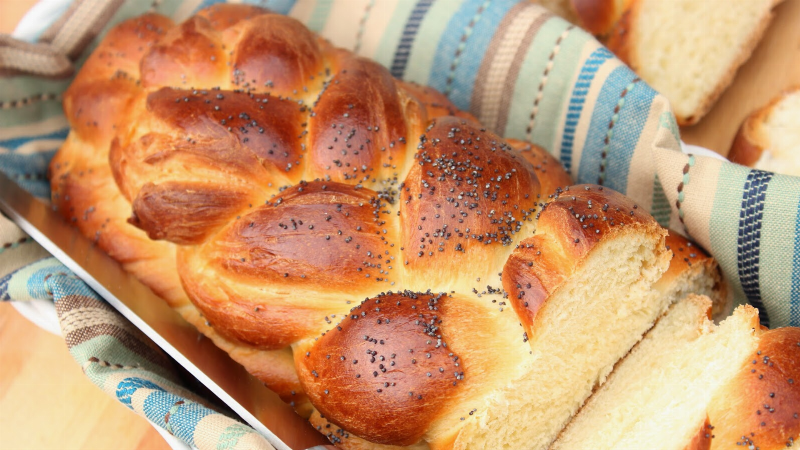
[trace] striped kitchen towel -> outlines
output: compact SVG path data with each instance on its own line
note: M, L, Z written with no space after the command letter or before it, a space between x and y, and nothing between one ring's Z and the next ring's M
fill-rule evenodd
M223 413L185 387L174 362L159 347L103 300L82 281L53 257L47 257L7 274L0 282L0 299L16 301L49 300L54 302L63 337L72 356L81 366L85 375L109 395L193 448L204 449L274 449L257 431ZM0 224L0 230L8 230L7 223ZM29 247L42 249L34 243Z
M506 0L268 0L254 3L297 18L336 44L382 63L394 76L434 87L449 97L458 107L474 114L485 126L506 137L528 140L545 148L558 158L577 183L599 183L627 194L652 213L661 224L693 238L718 259L739 300L759 306L763 324L774 327L800 324L800 179L746 168L713 158L681 153L680 134L668 102L632 72L589 34L528 1ZM0 169L44 201L49 196L46 165L69 131L59 101L71 78L55 78L75 71L110 26L152 9L180 21L215 1L169 0L150 2L99 0L65 0L69 5L65 17L33 34L31 47L0 40L0 55L29 55L0 68L8 76L0 78ZM174 394L161 393L172 380L147 355L113 350L106 356L98 348L83 344L70 347L81 365L94 356L89 368L103 374L89 377L141 413L157 418L174 406ZM42 280L38 289L53 293L60 311L107 308L66 271ZM19 272L21 264L4 266L2 261L26 245L26 237L12 230L8 250L0 255L0 268ZM149 413L141 397L163 396ZM91 31L88 38L74 38L82 24ZM110 346L124 349L126 339L118 339ZM0 272L0 287L8 285L8 275ZM200 405L186 392L186 405ZM148 394L132 395L142 389Z

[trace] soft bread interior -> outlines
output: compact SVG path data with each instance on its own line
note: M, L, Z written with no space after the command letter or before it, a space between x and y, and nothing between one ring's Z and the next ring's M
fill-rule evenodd
M654 298L652 286L666 269L670 253L658 250L659 238L643 233L631 233L598 244L574 275L553 293L534 325L536 331L531 337L532 356L524 375L488 397L486 408L477 411L468 419L478 421L478 426L465 427L456 440L455 449L487 448L496 449L545 449L597 386L604 381L617 361L629 351L665 309L664 298Z
M698 1L694 0L641 0L635 20L634 32L631 38L632 64L643 79L669 99L676 115L687 123L693 123L709 106L730 81L739 65L747 59L768 22L773 0Z
M728 307L729 300L721 297L727 297L727 292L721 293L717 287L720 282L713 276L717 274L703 266L698 265L695 269L691 268L678 275L668 286L664 286L659 283L658 287L663 288L660 295L666 296L666 304L674 304L688 295L693 294L705 296L712 300L712 317L727 317L731 311Z
M666 246L673 254L669 269L655 285L655 289L665 296L669 297L667 304L672 304L690 294L703 295L709 297L712 302L712 317L717 321L729 316L732 311L732 295L723 279L717 262L700 248L675 232L671 230L666 240Z
M742 367L749 354L757 348L758 340L754 336L754 330L757 326L757 311L749 306L739 308L717 327L707 319L711 301L701 296L690 296L675 305L619 365L607 382L595 393L553 445L551 450L610 449L636 449L653 448L654 442L663 450L681 450L687 447L706 421L708 404L716 390L730 380Z
M732 294L728 290L725 283L722 279L716 262L711 258L695 258L692 265L675 259L683 256L679 255L674 257L670 265L670 270L656 283L655 288L660 294L665 297L664 302L670 306L690 294L703 295L712 300L711 314L716 322L729 316L732 311ZM671 250L676 253L676 247Z
M800 90L795 90L773 105L761 124L756 134L760 146L764 149L760 158L754 166L758 169L795 175L800 175L800 160L797 156L800 152Z

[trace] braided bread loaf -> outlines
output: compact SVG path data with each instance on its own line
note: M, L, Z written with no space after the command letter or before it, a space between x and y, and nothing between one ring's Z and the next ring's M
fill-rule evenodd
M722 300L724 289L712 259L700 253L674 259L665 245L666 230L624 196L599 186L568 186L570 178L548 153L522 141L503 141L435 91L394 80L385 69L319 39L295 20L245 5L220 5L205 9L179 26L156 14L129 20L110 31L64 95L64 108L73 130L51 164L53 202L64 215L242 365L343 448L546 448L615 365L674 301L692 289ZM682 250L689 242L675 237Z

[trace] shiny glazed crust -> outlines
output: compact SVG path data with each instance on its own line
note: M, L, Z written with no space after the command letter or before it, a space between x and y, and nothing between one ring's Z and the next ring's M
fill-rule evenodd
M570 180L553 158L538 148L516 141L521 153L479 126L470 115L459 111L440 93L411 83L396 82L382 67L331 46L291 19L245 5L219 5L204 10L179 26L159 15L146 15L117 25L91 56L65 95L64 107L73 130L50 166L54 204L75 226L181 312L183 316L304 415L313 411L295 370L292 349L329 330L365 298L409 284L419 291L443 288L426 282L424 275L432 270L458 272L442 265L441 252L452 267L505 260L511 239L531 221L540 198L539 179L551 189ZM406 443L426 430L428 423L410 421L413 434L391 435L382 440ZM504 320L485 323L490 329L514 323L510 308ZM453 315L483 312L467 303ZM491 356L466 350L473 362ZM483 176L492 184L478 189L477 181ZM499 272L500 265L479 272ZM381 437L362 431L375 441ZM486 348L499 355L495 345Z

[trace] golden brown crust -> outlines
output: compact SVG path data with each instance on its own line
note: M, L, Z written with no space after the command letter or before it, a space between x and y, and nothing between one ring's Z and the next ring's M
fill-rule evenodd
M397 81L398 86L409 95L417 99L424 106L429 120L446 116L454 116L478 123L477 119L469 113L458 109L447 97L434 89L411 82Z
M64 95L64 106L65 114L71 119L70 124L73 130L86 143L92 145L102 145L111 141L117 129L124 121L125 111L129 111L135 96L139 89L135 80L121 72L111 78L89 81L79 84L73 83ZM80 95L75 94L79 91Z
M532 166L499 137L464 119L446 117L434 120L419 145L414 164L400 190L400 214L403 244L402 258L406 271L412 276L424 276L433 272L447 277L460 273L483 273L477 266L484 266L513 241L514 237L526 223L532 222L539 193L539 183Z
M729 314L732 306L730 293L717 261L698 245L673 231L669 230L665 243L666 249L671 251L673 255L668 269L654 287L664 293L671 291L678 292L680 297L688 293L688 289L694 288L693 284L710 284L708 290L696 293L709 296L713 303L712 314L713 318L723 318Z
M124 221L130 211L125 199L118 195L107 161L109 142L127 120L127 111L137 89L138 62L150 45L162 36L165 30L173 25L166 17L150 14L123 22L111 30L89 58L64 96L64 109L72 130L67 140L51 162L49 169L53 205L86 236L94 240L100 248L123 264L127 269L136 271L138 277L175 307L187 302L176 273L162 270L170 264L169 257L174 254L174 249L163 243L152 242L140 231L126 225ZM148 268L143 267L142 261L147 261Z
M522 241L508 260L503 270L503 285L515 310L529 335L537 314L552 293L572 274L589 252L603 240L610 239L634 229L645 229L648 233L665 234L651 216L621 194L607 188L591 185L579 185L570 187L556 195L554 199L543 208L539 215L537 234Z
M157 185L149 182L143 185L132 204L134 214L128 222L148 232L149 239L159 240L163 239L179 244L191 244L203 242L210 232L228 222L230 216L245 209L254 199L249 197L250 192L233 190L220 193L216 185L202 182L178 182L168 181Z
M123 22L111 30L87 60L73 82L64 94L63 107L74 135L79 136L82 141L90 145L103 147L108 145L119 127L124 124L132 97L138 92L138 68L140 60L148 48L159 39L173 23L167 18L152 13Z
M353 434L330 422L318 411L314 410L308 419L311 425L321 433L333 444L338 448L346 450L431 450L427 443L421 442L415 445L407 446L384 445L368 441Z
M206 320L206 326L214 329L217 334L234 343L243 344L261 350L280 350L302 338L319 333L323 328L323 319L331 316L335 319L341 309L298 305L284 302L279 298L264 304L250 295L228 288L225 284L208 282L200 277L187 274L188 270L184 269L182 280L191 300ZM178 261L182 267L194 267L184 261L194 256L182 252Z
M386 243L394 234L384 233L380 218L389 215L380 209L385 205L374 191L336 183L319 181L299 184L230 223L204 245L181 248L179 270L188 295L223 335L263 348L280 348L316 333L348 311L351 297L378 291L397 277L392 270Z
M753 112L744 120L739 129L728 154L728 159L733 162L750 167L754 167L756 163L761 157L764 150L769 144L768 137L764 136L764 133L761 127L773 109L775 105L782 101L787 95L800 91L800 86L798 86L783 92L774 98L766 105Z
M541 196L545 197L556 193L557 189L563 189L572 184L572 180L570 176L556 158L542 147L531 143L514 139L506 139L506 142L523 156L532 165L541 187Z
M459 387L459 382L466 376L459 366L459 356L447 347L447 324L440 309L450 300L446 295L420 294L404 292L369 299L351 311L347 317L303 354L297 351L298 374L313 404L328 420L359 436L381 444L410 445L419 441L431 423ZM373 408L364 408L369 403Z
M131 205L118 189L108 163L111 140L134 112L129 105L135 101L139 61L150 46L171 27L171 20L157 15L146 15L123 22L111 30L85 64L65 95L64 108L73 130L49 167L53 205L86 236L94 240L102 250L122 263L124 267L180 312L183 317L199 329L250 371L288 401L304 402L302 393L292 396L291 391L300 392L299 382L294 371L291 355L287 358L280 352L257 351L251 347L230 342L205 325L205 319L189 301L182 287L176 267L175 246L168 242L151 240L140 230L126 223L131 214Z
M617 0L571 0L572 6L578 18L580 25L592 34L602 36L610 32L613 25L615 24L621 13L618 9Z
M662 279L674 277L678 274L696 265L702 265L714 262L714 259L704 250L691 241L673 231L669 231L665 243L667 250L671 250L673 254L668 271L664 275Z
M147 54L142 58L140 67L141 81L145 87L156 86L186 86L190 79L198 85L208 85L225 76L226 68L223 48L215 44L218 39L218 34L204 17L195 16L166 32L156 45L152 46Z
M632 26L633 17L635 17L635 11L640 8L641 1L633 0L630 8L626 9L622 14L616 24L607 36L602 40L606 47L614 53L614 55L629 66L635 71L637 70L637 62L631 59L633 55L632 48L633 44L631 40Z
M386 69L371 61L343 54L339 56L341 71L336 74L326 89L321 93L314 106L314 114L310 121L309 138L310 177L329 178L335 181L354 183L368 181L375 178L385 179L398 171L392 167L405 160L406 141L409 136L403 106L396 83Z
M241 21L247 20L263 14L267 11L264 8L256 6L243 4L217 3L197 11L196 16L203 17L208 20L209 25L216 31L225 31L232 28Z
M337 424L335 431L349 420L360 422L364 432L345 425L346 432L335 432L343 441L332 440L343 448L359 448L360 439L376 433L386 437L396 433L394 421L403 419L404 440L390 441L395 445L412 442L420 448L443 449L452 448L460 432L469 425L472 414L484 407L485 397L520 376L520 366L528 355L529 347L524 342L515 315L511 310L458 293L440 294L391 291L365 301L351 310L343 320L318 339L303 341L294 348L300 376L309 395L325 403L335 391L342 395L337 401L350 403L346 408L355 408L355 418L344 416L338 407L320 410L327 420ZM333 376L315 376L310 371L321 367L333 372ZM343 376L347 387L347 392L341 386ZM412 438L424 433L423 439ZM420 408L419 414L410 414Z
M277 286L286 280L279 271L288 252L308 258L306 273L297 273L294 282L305 279L318 288L335 286L353 294L389 279L389 255L380 255L397 232L382 219L392 192L361 191L330 182L329 198L314 206L313 184L303 196L292 196L303 188L283 192L286 202L281 208L275 207L277 188L315 174L300 168L315 135L320 146L339 141L343 150L353 148L343 124L356 130L361 140L354 154L367 155L368 173L349 179L353 182L398 174L405 163L405 133L419 134L426 118L445 111L427 112L427 108L448 110L451 104L440 94L422 89L410 89L424 94L423 102L396 85L386 71L367 61L334 50L292 19L259 17L259 25L272 27L271 33L242 20L262 10L242 5L212 6L178 28L159 16L139 18L116 27L91 58L66 97L66 111L73 122L73 134L52 165L55 203L90 236L96 236L102 247L163 296L190 321L288 401L304 404L295 373L274 350L323 329L328 321L350 308L349 302L322 298L305 306L287 300L284 292L272 304L261 302L257 293L266 273L273 273L271 284ZM299 217L287 217L287 225L304 214L318 214L321 208L331 210L332 221L319 220L317 231L335 236L336 245L329 251L308 252L309 242L280 230L272 244L256 245L246 234L266 209ZM248 63L265 55L260 46L272 46L289 34L305 36L272 56L307 78L299 92L264 73L254 74ZM227 264L230 282L247 284L244 291L199 283L195 262L205 268L208 261L199 249L214 251L217 271ZM237 265L232 253L219 246L238 242L263 261L260 266ZM142 232L124 223L127 218L154 238L184 244L201 244L218 235L205 246L181 248L177 258L185 275L179 281L173 244L148 240ZM252 215L247 227L227 227L229 218ZM353 256L352 265L329 259L350 248ZM224 43L234 40L241 46L232 52L219 53ZM218 69L231 60L236 67L220 78ZM87 145L99 149L88 158L81 153ZM279 259L268 254L278 247L284 253ZM196 306L191 306L182 287L190 291ZM339 159L325 154L317 160L332 162ZM329 137L322 128L338 126ZM349 170L359 159L341 164ZM365 79L367 97L352 87L364 88ZM373 155L358 147L372 146ZM245 282L261 276L258 285ZM315 97L327 85L324 98ZM402 112L416 104L417 112ZM350 107L358 107L348 122ZM124 195L116 193L115 178ZM259 54L244 57L251 50Z
M275 96L293 97L306 90L317 90L324 80L329 67L326 67L324 51L329 50L318 37L296 20L285 16L270 14L257 16L241 24L241 31L231 62L233 69L232 84L243 89L258 89L271 93Z
M712 435L713 428L710 424L708 417L706 417L696 433L691 440L686 446L684 450L710 450L712 442Z
M247 158L240 161L234 159L236 164L248 165L256 162L266 167L283 172L297 181L302 150L301 145L302 124L307 118L302 108L294 102L267 95L224 90L180 90L172 88L163 88L148 95L146 105L148 112L193 147L202 146L204 140L212 141L229 137L233 139L234 145L240 145L244 151L227 151L224 158L213 154L216 163L226 163L232 158ZM155 164L158 157L168 157L154 154L146 163ZM250 153L256 158L246 157Z
M284 286L288 289L308 287L315 289L356 293L383 281L385 276L394 278L383 264L386 233L382 232L381 221L373 221L374 217L387 216L380 209L382 202L374 191L341 184L316 181L309 183L302 183L285 191L273 200L232 222L200 251L210 253L209 261L216 271L257 283L267 283L272 286Z
M793 446L800 435L800 328L781 328L761 333L758 349L742 368L738 375L716 393L709 408L709 415L713 428L712 450L747 448L758 448L762 450L777 450Z
M132 123L133 134L119 136L112 144L110 162L117 181L126 196L132 201L143 184L168 178L196 181L198 173L203 173L203 181L217 180L227 185L235 184L241 189L264 192L271 183L298 182L303 173L299 167L302 156L301 124L308 116L293 102L268 96L223 90L182 90L163 88L146 95L145 110Z
M735 137L728 155L728 159L732 162L750 167L754 167L756 163L761 157L764 149L753 135L753 121L756 120L752 115L747 118L738 131Z

